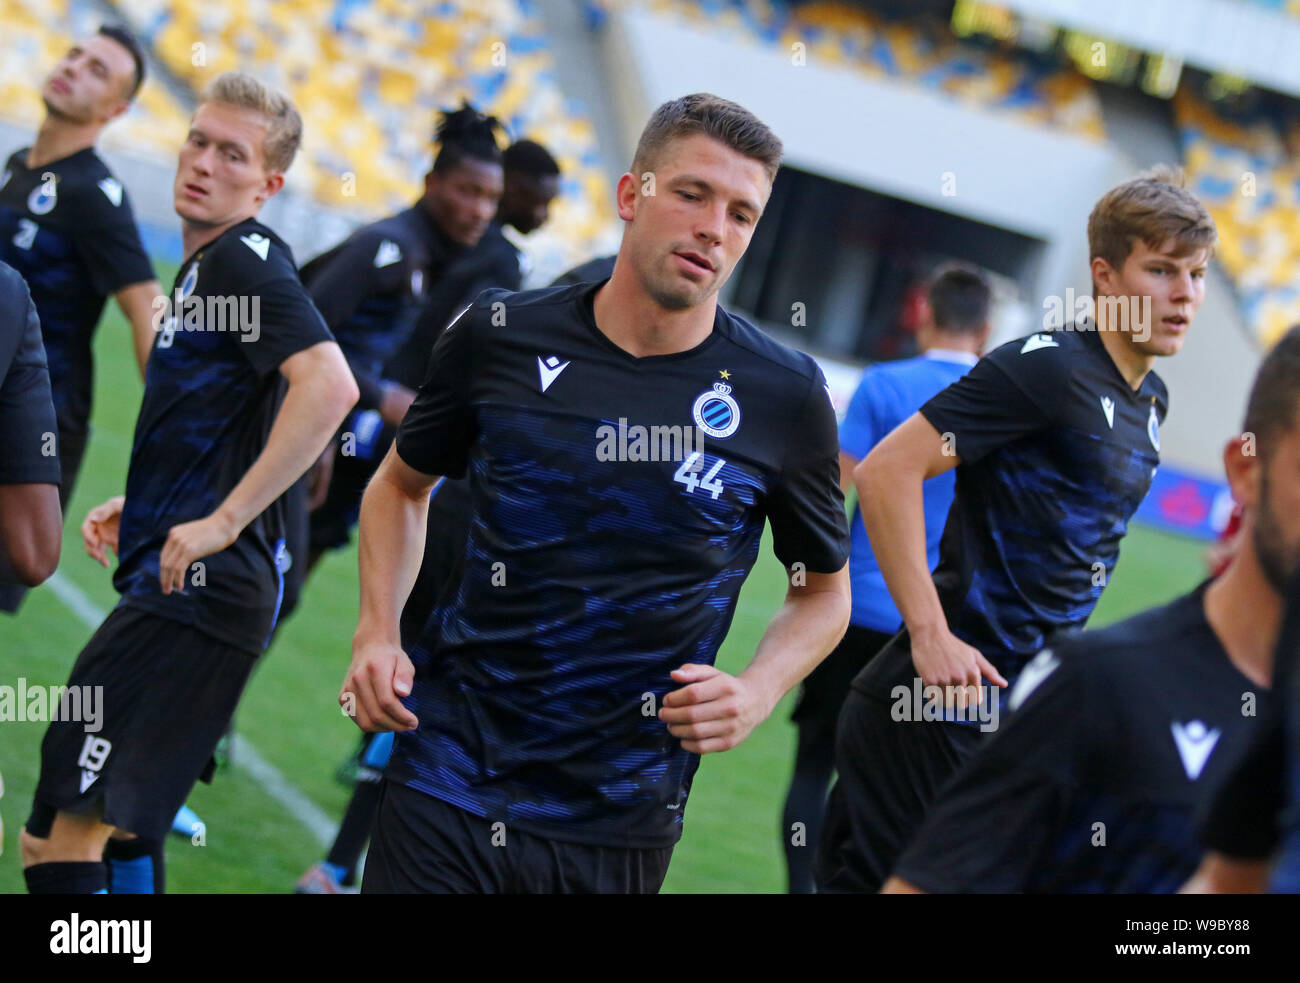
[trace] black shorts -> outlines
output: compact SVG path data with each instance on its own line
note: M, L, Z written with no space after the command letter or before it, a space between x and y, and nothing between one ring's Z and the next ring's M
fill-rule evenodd
M83 720L51 721L41 746L41 769L28 830L33 836L47 837L56 811L100 815L104 823L146 838L162 838L170 828L174 817L198 779L211 780L213 752L233 713L256 657L179 622L121 605L113 610L82 650L69 676L68 687L102 687L96 730Z
M338 445L335 452L330 483L326 499L310 516L310 545L312 550L330 550L344 548L350 543L352 530L358 524L361 502L366 486L386 454L396 434L396 429L384 423L374 435L362 435L368 439L358 440L355 434L353 443ZM344 453L345 448L356 453Z
M837 728L835 761L839 779L832 790L813 868L819 892L878 892L921 823L931 802L984 736L977 726L935 721L894 720L891 700L875 691L865 693L861 675L853 684L843 706ZM915 676L907 633L901 631L862 674L896 677L898 682L909 682Z
M590 845L551 840L481 818L424 793L386 780L381 787L381 797L363 877L362 893L404 893L465 894L496 893L658 893L666 874L674 847L639 849Z
M828 741L833 741L840 711L853 680L868 662L891 641L893 634L850 624L843 639L803 682L791 718L803 731L810 731Z
M59 487L59 497L62 514L67 518L68 506L81 467L88 438L88 432L71 433L59 430L56 447L60 463L61 479ZM0 583L0 612L14 614L18 612L30 588L18 583Z

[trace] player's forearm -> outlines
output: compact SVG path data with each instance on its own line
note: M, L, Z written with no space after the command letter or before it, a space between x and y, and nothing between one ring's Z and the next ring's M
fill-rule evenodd
M923 490L924 474L907 463L873 451L855 470L855 481L864 522L872 550L891 596L910 632L916 634L947 624L932 578L927 559Z
M365 491L361 505L359 542L360 612L356 640L378 640L400 646L399 624L402 608L416 581L423 556L428 512L428 492L413 495L392 477L391 462L396 452L392 448Z
M61 546L62 519L57 486L49 484L0 485L0 583L19 583L34 587L52 575L58 563Z
M896 876L891 876L886 882L879 893L886 894L924 894L925 892L906 881Z
M318 458L355 401L356 391L349 379L327 372L290 384L262 452L217 510L237 531L242 529L288 489Z
M1181 894L1232 894L1263 893L1267 892L1270 863L1265 860L1239 860L1210 850L1203 860L1200 868L1180 890Z
M155 299L162 296L159 284L154 280L125 287L116 294L118 304L131 327L133 347L139 371L143 379L155 336L155 314L159 309L155 304Z
M811 672L841 640L849 622L850 604L846 569L836 580L836 585L823 590L801 592L792 589L785 602L772 619L756 650L755 657L739 677L756 684L768 695L768 712L791 689Z

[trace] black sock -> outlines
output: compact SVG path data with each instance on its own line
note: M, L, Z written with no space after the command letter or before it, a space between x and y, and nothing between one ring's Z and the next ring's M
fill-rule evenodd
M108 870L108 886L110 894L163 894L165 886L165 869L163 853L163 841L137 837L129 840L110 839L104 853L105 864Z
M788 873L788 892L792 894L814 894L813 857L820 835L828 787L833 771L833 743L808 732L808 728L800 727L795 766L785 805L782 838ZM796 822L804 824L801 833L796 842L794 826Z
M107 885L106 865L101 862L47 862L24 868L24 876L29 894L87 894L106 893Z
M343 883L350 885L355 882L355 869L366 843L370 836L378 806L380 785L378 781L359 781L355 787L335 840L326 861L348 871Z

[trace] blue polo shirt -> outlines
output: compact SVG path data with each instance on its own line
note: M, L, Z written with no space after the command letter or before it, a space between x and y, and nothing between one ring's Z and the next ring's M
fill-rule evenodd
M918 357L873 365L864 372L839 429L841 451L861 461L879 441L939 392L963 376L977 361L975 354L945 349L931 349ZM901 628L901 617L891 598L866 534L859 505L855 505L851 529L850 569L852 588L852 624L876 631L893 632ZM938 563L939 544L954 495L955 471L949 471L924 483L927 562L932 572Z

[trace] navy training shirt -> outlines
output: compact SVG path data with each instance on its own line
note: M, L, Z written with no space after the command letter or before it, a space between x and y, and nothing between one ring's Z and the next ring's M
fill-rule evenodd
M361 392L357 410L376 409L381 402L383 366L412 331L425 296L460 248L442 236L427 209L420 203L355 231L344 241L304 265L301 277L346 358Z
M287 386L277 369L289 356L333 338L299 280L289 248L268 228L251 218L228 229L181 264L149 360L144 395L135 430L119 537L119 564L113 579L122 603L182 622L235 647L259 654L264 649L277 616L283 590L285 503L283 496L252 520L230 547L201 559L202 567L187 574L185 589L163 596L159 582L159 555L171 526L209 516L239 482L263 450Z
M37 312L24 281L14 269L0 261L0 432L4 438L4 450L0 454L0 484L60 484L60 465L57 453L56 423Z
M700 757L685 751L656 715L664 694L679 687L668 674L686 662L712 664L730 624L741 585L755 561L765 520L771 521L776 557L790 568L826 573L841 570L849 553L843 498L838 485L836 421L822 373L811 358L777 343L719 307L711 334L690 351L638 359L615 345L596 327L591 304L599 282L522 292L487 291L442 334L430 360L428 375L395 440L404 462L425 474L469 475L473 512L460 587L443 598L412 655L417 677L407 704L420 719L418 730L398 735L388 777L476 815L557 840L638 848L669 846L680 838L685 802Z
M940 544L940 556L933 580L952 634L980 650L1011 685L1024 665L1053 638L1083 628L1116 564L1127 524L1146 495L1159 462L1159 426L1166 416L1168 399L1164 384L1154 372L1148 372L1137 392L1124 379L1089 321L1058 332L1036 334L1004 344L985 356L967 375L928 401L919 411L951 446L957 458L955 496ZM896 683L910 681L916 673L906 646L896 646L889 657L873 660L854 682L855 689L886 700Z
M923 825L894 869L896 875L927 892L1026 893L1175 893L1198 867L1203 850L1197 835L1197 813L1250 738L1273 697L1235 668L1204 615L1204 584L1188 595L1102 630L1085 632L1043 651L1026 669L1010 702L1013 710L990 740L980 747L930 808Z
M128 286L154 279L151 263L143 247L127 193L91 147L31 170L26 167L27 148L11 154L0 177L0 260L14 267L26 280L39 315L59 429L65 433L84 434L88 430L92 401L93 370L92 339L108 296Z

